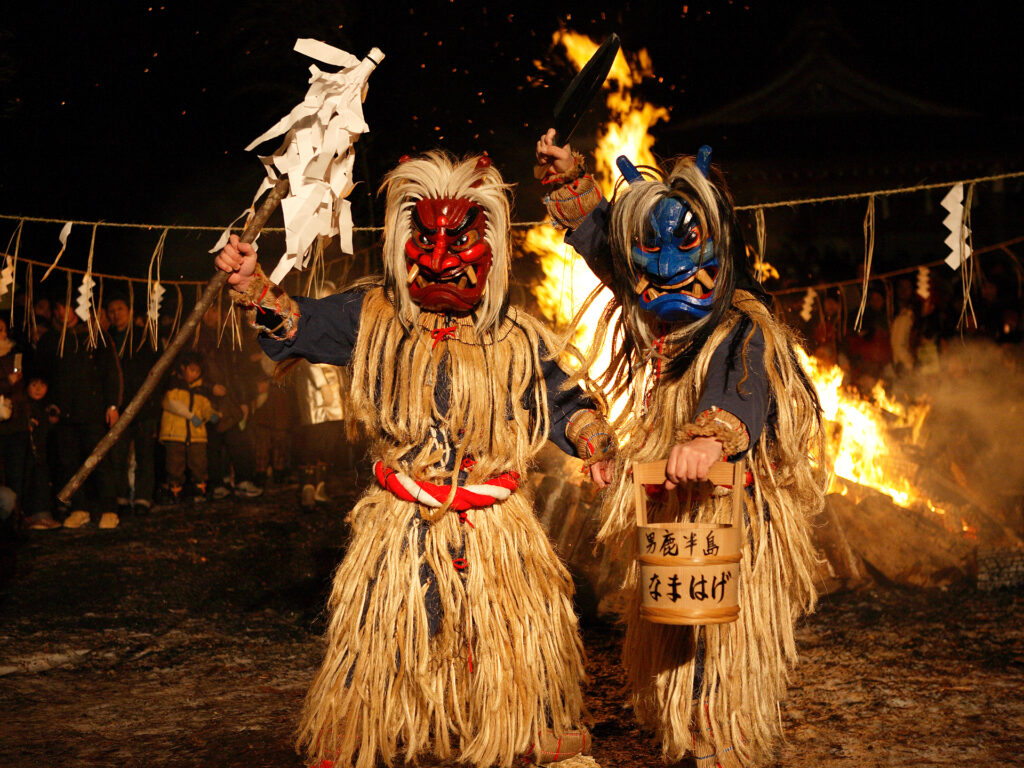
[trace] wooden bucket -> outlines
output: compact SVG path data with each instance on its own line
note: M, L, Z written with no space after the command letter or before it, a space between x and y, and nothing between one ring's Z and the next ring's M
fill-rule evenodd
M735 463L717 462L709 470L709 479L714 485L732 486L733 507L731 525L679 522L647 524L646 484L664 484L666 461L633 464L633 470L642 597L641 616L652 623L680 625L699 625L735 622L739 614L739 573L743 535L743 506L745 463L742 459Z

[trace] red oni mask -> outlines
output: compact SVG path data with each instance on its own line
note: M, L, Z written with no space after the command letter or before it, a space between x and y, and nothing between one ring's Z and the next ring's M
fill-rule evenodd
M492 251L484 237L487 218L482 206L465 198L449 199L426 198L418 201L412 212L413 232L405 247L408 273L407 278L411 299L424 310L461 313L472 311L482 299L492 259Z

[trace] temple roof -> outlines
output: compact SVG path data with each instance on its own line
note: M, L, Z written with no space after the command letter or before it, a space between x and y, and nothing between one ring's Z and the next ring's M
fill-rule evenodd
M832 119L850 115L864 116L959 118L972 117L972 113L930 102L879 83L856 71L828 51L815 47L808 51L792 65L759 89L703 114L687 120L675 121L674 131L687 132L696 128L733 126L771 121L803 120L818 118Z

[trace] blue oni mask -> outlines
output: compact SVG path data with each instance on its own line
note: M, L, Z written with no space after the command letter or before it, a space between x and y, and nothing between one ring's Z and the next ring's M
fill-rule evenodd
M636 288L643 309L666 321L696 320L705 317L712 309L714 285L719 266L712 239L704 238L699 220L684 201L671 197L660 200L650 215L650 231L631 247L631 261L638 274Z

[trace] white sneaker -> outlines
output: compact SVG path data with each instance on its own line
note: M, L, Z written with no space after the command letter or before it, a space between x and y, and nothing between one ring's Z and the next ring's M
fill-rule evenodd
M307 483L301 489L301 507L310 509L315 506L316 496L316 489L314 485Z
M110 529L118 527L119 523L119 518L117 514L112 512L104 512L101 517L98 527L102 529Z
M64 520L63 525L64 527L74 529L79 528L89 523L91 518L89 512L84 510L75 510Z
M213 499L222 499L230 495L231 491L229 488L223 485L220 485L213 489L212 493Z
M235 486L235 495L240 497L249 498L255 498L260 496L263 494L264 490L248 480L243 480Z
M49 512L42 512L24 519L27 528L33 530L48 530L60 528L61 524L55 520Z
M330 501L330 496L326 493L325 482L322 481L317 484L315 488L314 501L318 503L322 503Z

